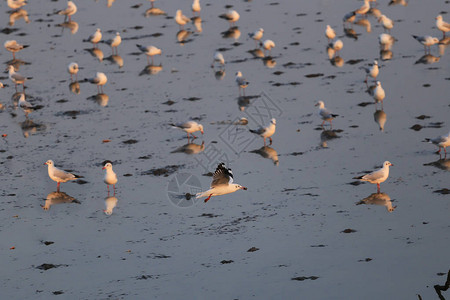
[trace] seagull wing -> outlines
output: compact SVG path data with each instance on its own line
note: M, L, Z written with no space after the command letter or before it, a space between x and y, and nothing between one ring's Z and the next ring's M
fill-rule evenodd
M231 169L227 168L226 168L224 163L220 163L216 169L215 174L214 172L213 179L211 184L211 188L216 187L222 185L228 185L232 183L233 181L233 175Z

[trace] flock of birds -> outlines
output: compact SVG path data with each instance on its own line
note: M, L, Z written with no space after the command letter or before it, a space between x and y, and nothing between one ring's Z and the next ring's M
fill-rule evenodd
M389 51L396 40L389 34L394 27L393 21L369 3L376 3L376 0L364 0L364 4L359 8L345 15L343 19L345 31L350 32L353 23L365 23L369 14L374 15L381 24L386 32L379 35L378 39L381 51ZM206 197L205 203L213 196L223 195L247 188L233 182L233 175L231 169L226 167L224 163L220 163L217 167L209 190L196 194L197 198ZM381 70L376 59L371 66L362 68L365 72L365 83L367 84L369 77L375 80L375 85L369 87L369 91L376 103L383 102L386 93L380 82L376 80ZM436 18L436 26L443 34L443 40L430 36L413 36L419 43L423 45L426 53L430 51L430 47L436 44L449 42L445 35L450 29L450 24L445 22L440 14ZM22 84L23 91L20 95L18 105L27 113L34 108L25 98L25 83L29 78L17 73L12 63L8 68L9 78L16 88ZM325 31L325 35L328 41L327 51L330 59L337 63L340 59L339 54L344 46L343 41L336 38L336 32L331 26L327 25ZM380 183L384 182L389 176L389 167L394 165L388 161L384 161L382 168L371 173L354 178L377 185L377 193L380 193ZM57 192L60 192L60 183L71 181L80 177L69 172L56 168L52 159L45 163L48 167L48 176L57 183ZM248 35L255 43L255 47L261 47L264 52L269 51L269 56L276 43L269 39L262 41L264 29L260 28ZM170 125L185 132L189 141L191 135L195 140L195 131L204 134L203 125L193 121L188 121ZM276 120L272 118L267 126L249 130L263 138L265 147L267 138L272 145L272 138L276 130ZM103 181L107 184L108 194L110 190L109 186L112 185L115 194L118 179L111 162L106 160L102 169L106 170ZM328 121L332 129L332 120L338 116L326 108L324 101L319 101L315 104L319 109L318 114L322 122L322 128ZM162 50L152 45L148 46L137 44L137 48L146 55L148 64L153 64L154 55L162 55ZM107 75L98 71L94 77L87 79L90 83L97 85L98 94L103 93L103 86L108 82ZM77 7L73 1L68 1L66 8L56 13L65 17L65 21L72 22L72 18L77 12ZM450 146L450 134L426 140L439 147L439 153L443 148L446 156L446 147ZM14 40L9 40L4 42L5 49L12 53L14 61L16 58L16 53L29 46L23 45ZM230 27L235 26L240 17L239 13L234 10L230 10L219 16L229 22ZM239 91L239 95L244 94L249 82L243 76L239 70L234 78ZM177 10L174 20L182 30L192 19L183 14L182 10ZM83 41L92 43L94 50L102 40L101 28L97 28L95 32ZM113 37L105 42L111 47L113 53L117 53L122 40L119 32ZM75 62L70 62L67 67L71 80L77 82L78 78L79 65ZM8 7L18 11L26 4L26 0L7 0ZM221 52L215 52L213 56L212 68L217 63L223 68L226 62L224 56ZM193 16L200 15L201 7L199 0L194 0L192 6ZM154 0L150 0L151 4L150 14L161 14L165 12L156 10L153 4ZM4 85L0 83L0 89ZM401 0L403 4L408 4Z

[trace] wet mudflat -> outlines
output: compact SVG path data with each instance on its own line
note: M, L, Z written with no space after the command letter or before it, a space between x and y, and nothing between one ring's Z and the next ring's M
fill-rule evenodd
M444 285L449 266L449 158L435 154L437 147L421 141L448 133L450 105L448 98L449 56L444 46L433 46L430 55L425 57L423 48L411 35L443 36L435 26L435 16L448 12L448 3L412 1L406 6L380 1L377 8L396 22L391 33L397 40L389 53L380 53L377 38L384 30L372 15L352 26L345 36L341 17L362 5L361 1L233 1L222 3L202 1L201 29L190 23L182 32L173 19L178 8L191 17L190 2L156 1L155 5L169 15L147 15L150 1L114 1L109 8L106 1L80 1L73 22L62 25L64 17L52 13L67 6L63 0L44 4L37 0L26 5L30 23L20 18L10 25L7 3L1 2L0 42L12 39L31 46L15 54L17 71L31 79L26 82L27 101L40 108L26 115L18 106L14 86L5 72L0 80L10 86L0 90L0 135L1 180L0 235L2 241L0 281L2 296L9 299L48 298L59 294L68 299L228 298L379 299L436 299L435 284ZM212 198L206 204L190 195L210 187L210 174L222 160L233 169L235 180L249 190ZM374 81L364 84L364 69L376 58L381 66L379 78L387 94L383 104L376 105L367 91ZM381 185L381 194L376 194L376 185L356 183L353 177L380 167L385 159L393 163L389 179ZM59 194L43 163L52 158L57 166L85 177L76 182L63 183ZM100 43L97 50L83 40L100 27L105 41L120 31L123 41L114 57L108 45ZM189 143L184 133L168 124L192 119L204 125L206 134ZM101 168L103 160L111 160L119 177L116 195L108 195ZM344 43L338 59L329 59L324 29L329 23ZM277 44L268 58L246 34L264 27L264 39L271 39ZM248 130L267 125L272 117L278 119L272 145L264 145L262 139ZM321 99L338 117L323 130L314 104ZM155 56L151 65L135 44L152 45L162 49L162 56ZM234 29L218 16L231 7L242 15ZM240 97L233 75L240 70L250 83L244 97ZM99 95L96 86L84 80L95 76L96 71L105 73L109 80ZM227 62L224 69L210 67L215 50L221 50ZM79 64L78 82L72 82L65 67L73 60ZM1 48L0 61L6 68L11 62L12 54Z

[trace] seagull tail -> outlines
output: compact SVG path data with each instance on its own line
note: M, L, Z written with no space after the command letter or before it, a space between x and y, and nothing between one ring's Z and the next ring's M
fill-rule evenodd
M198 192L200 193L196 193L196 199L200 198L205 197L207 196L207 192Z
M361 180L365 175L361 175L361 176L354 177L351 179L357 179Z
M335 118L339 116L338 114L331 114L332 117Z

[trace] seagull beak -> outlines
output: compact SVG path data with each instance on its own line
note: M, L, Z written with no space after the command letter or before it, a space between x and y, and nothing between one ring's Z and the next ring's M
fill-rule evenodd
M242 190L247 190L247 188L245 187L241 187Z
M103 167L102 170L107 168L105 167Z
M202 136L204 133L203 129L201 132Z
M391 162L390 166L394 166Z
M43 164L46 165L47 165L47 161L46 163Z

